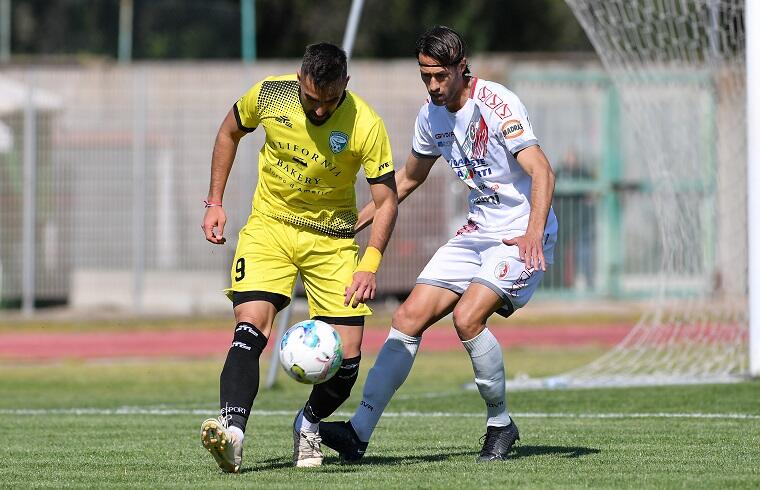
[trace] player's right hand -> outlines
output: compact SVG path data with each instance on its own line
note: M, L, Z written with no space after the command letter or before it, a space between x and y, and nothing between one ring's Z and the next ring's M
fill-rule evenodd
M206 209L203 221L202 227L207 241L219 245L223 244L227 241L223 236L224 227L226 223L226 214L222 206L214 206Z
M364 271L355 271L353 277L352 284L345 289L345 294L344 307L350 304L352 308L357 308L359 304L364 303L375 298L376 286L376 282L375 273Z
M503 243L510 246L517 246L519 250L519 254L520 260L524 262L526 269L535 269L546 270L546 264L543 252L542 239L542 234L531 234L527 232L521 236L502 240Z

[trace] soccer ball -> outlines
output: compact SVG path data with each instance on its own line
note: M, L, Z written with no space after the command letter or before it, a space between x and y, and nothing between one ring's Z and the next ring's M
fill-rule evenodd
M280 343L280 363L288 375L297 381L306 384L317 384L327 381L337 372L343 359L343 347L339 334L328 324L319 320L306 320L295 324L285 332Z

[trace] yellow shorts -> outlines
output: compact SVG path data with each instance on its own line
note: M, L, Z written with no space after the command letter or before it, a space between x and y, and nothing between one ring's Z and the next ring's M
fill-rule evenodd
M367 305L361 304L356 308L344 306L345 288L351 284L354 271L358 263L358 246L353 238L339 238L327 236L306 228L279 221L254 211L239 234L239 239L231 270L231 287L225 291L231 299L233 292L252 292L274 293L290 298L297 274L301 274L309 306L310 317L351 317L371 315L372 311Z

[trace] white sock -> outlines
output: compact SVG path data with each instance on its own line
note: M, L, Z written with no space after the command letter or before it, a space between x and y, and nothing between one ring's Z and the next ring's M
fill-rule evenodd
M422 337L411 337L391 327L389 334L364 384L362 400L354 415L350 421L361 441L368 442L386 406L395 392L405 380L411 369Z
M238 441L242 442L244 438L244 433L239 427L233 426L228 427L228 429L235 437Z
M301 410L298 415L295 426L296 431L300 431L303 430L309 432L317 433L319 428L319 422L313 423L306 419L303 414L303 410Z
M481 333L472 339L462 342L465 348L470 355L475 376L475 381L481 396L485 401L487 409L487 426L506 426L510 424L511 420L506 408L505 391L505 377L502 352L501 348L497 340L486 327Z

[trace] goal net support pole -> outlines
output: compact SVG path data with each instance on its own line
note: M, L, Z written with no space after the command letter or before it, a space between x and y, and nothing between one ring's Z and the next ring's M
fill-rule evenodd
M760 377L760 190L757 186L760 182L760 4L756 1L749 0L745 8L747 87L747 119L748 169L747 188L748 199L749 259L749 374L754 377Z

